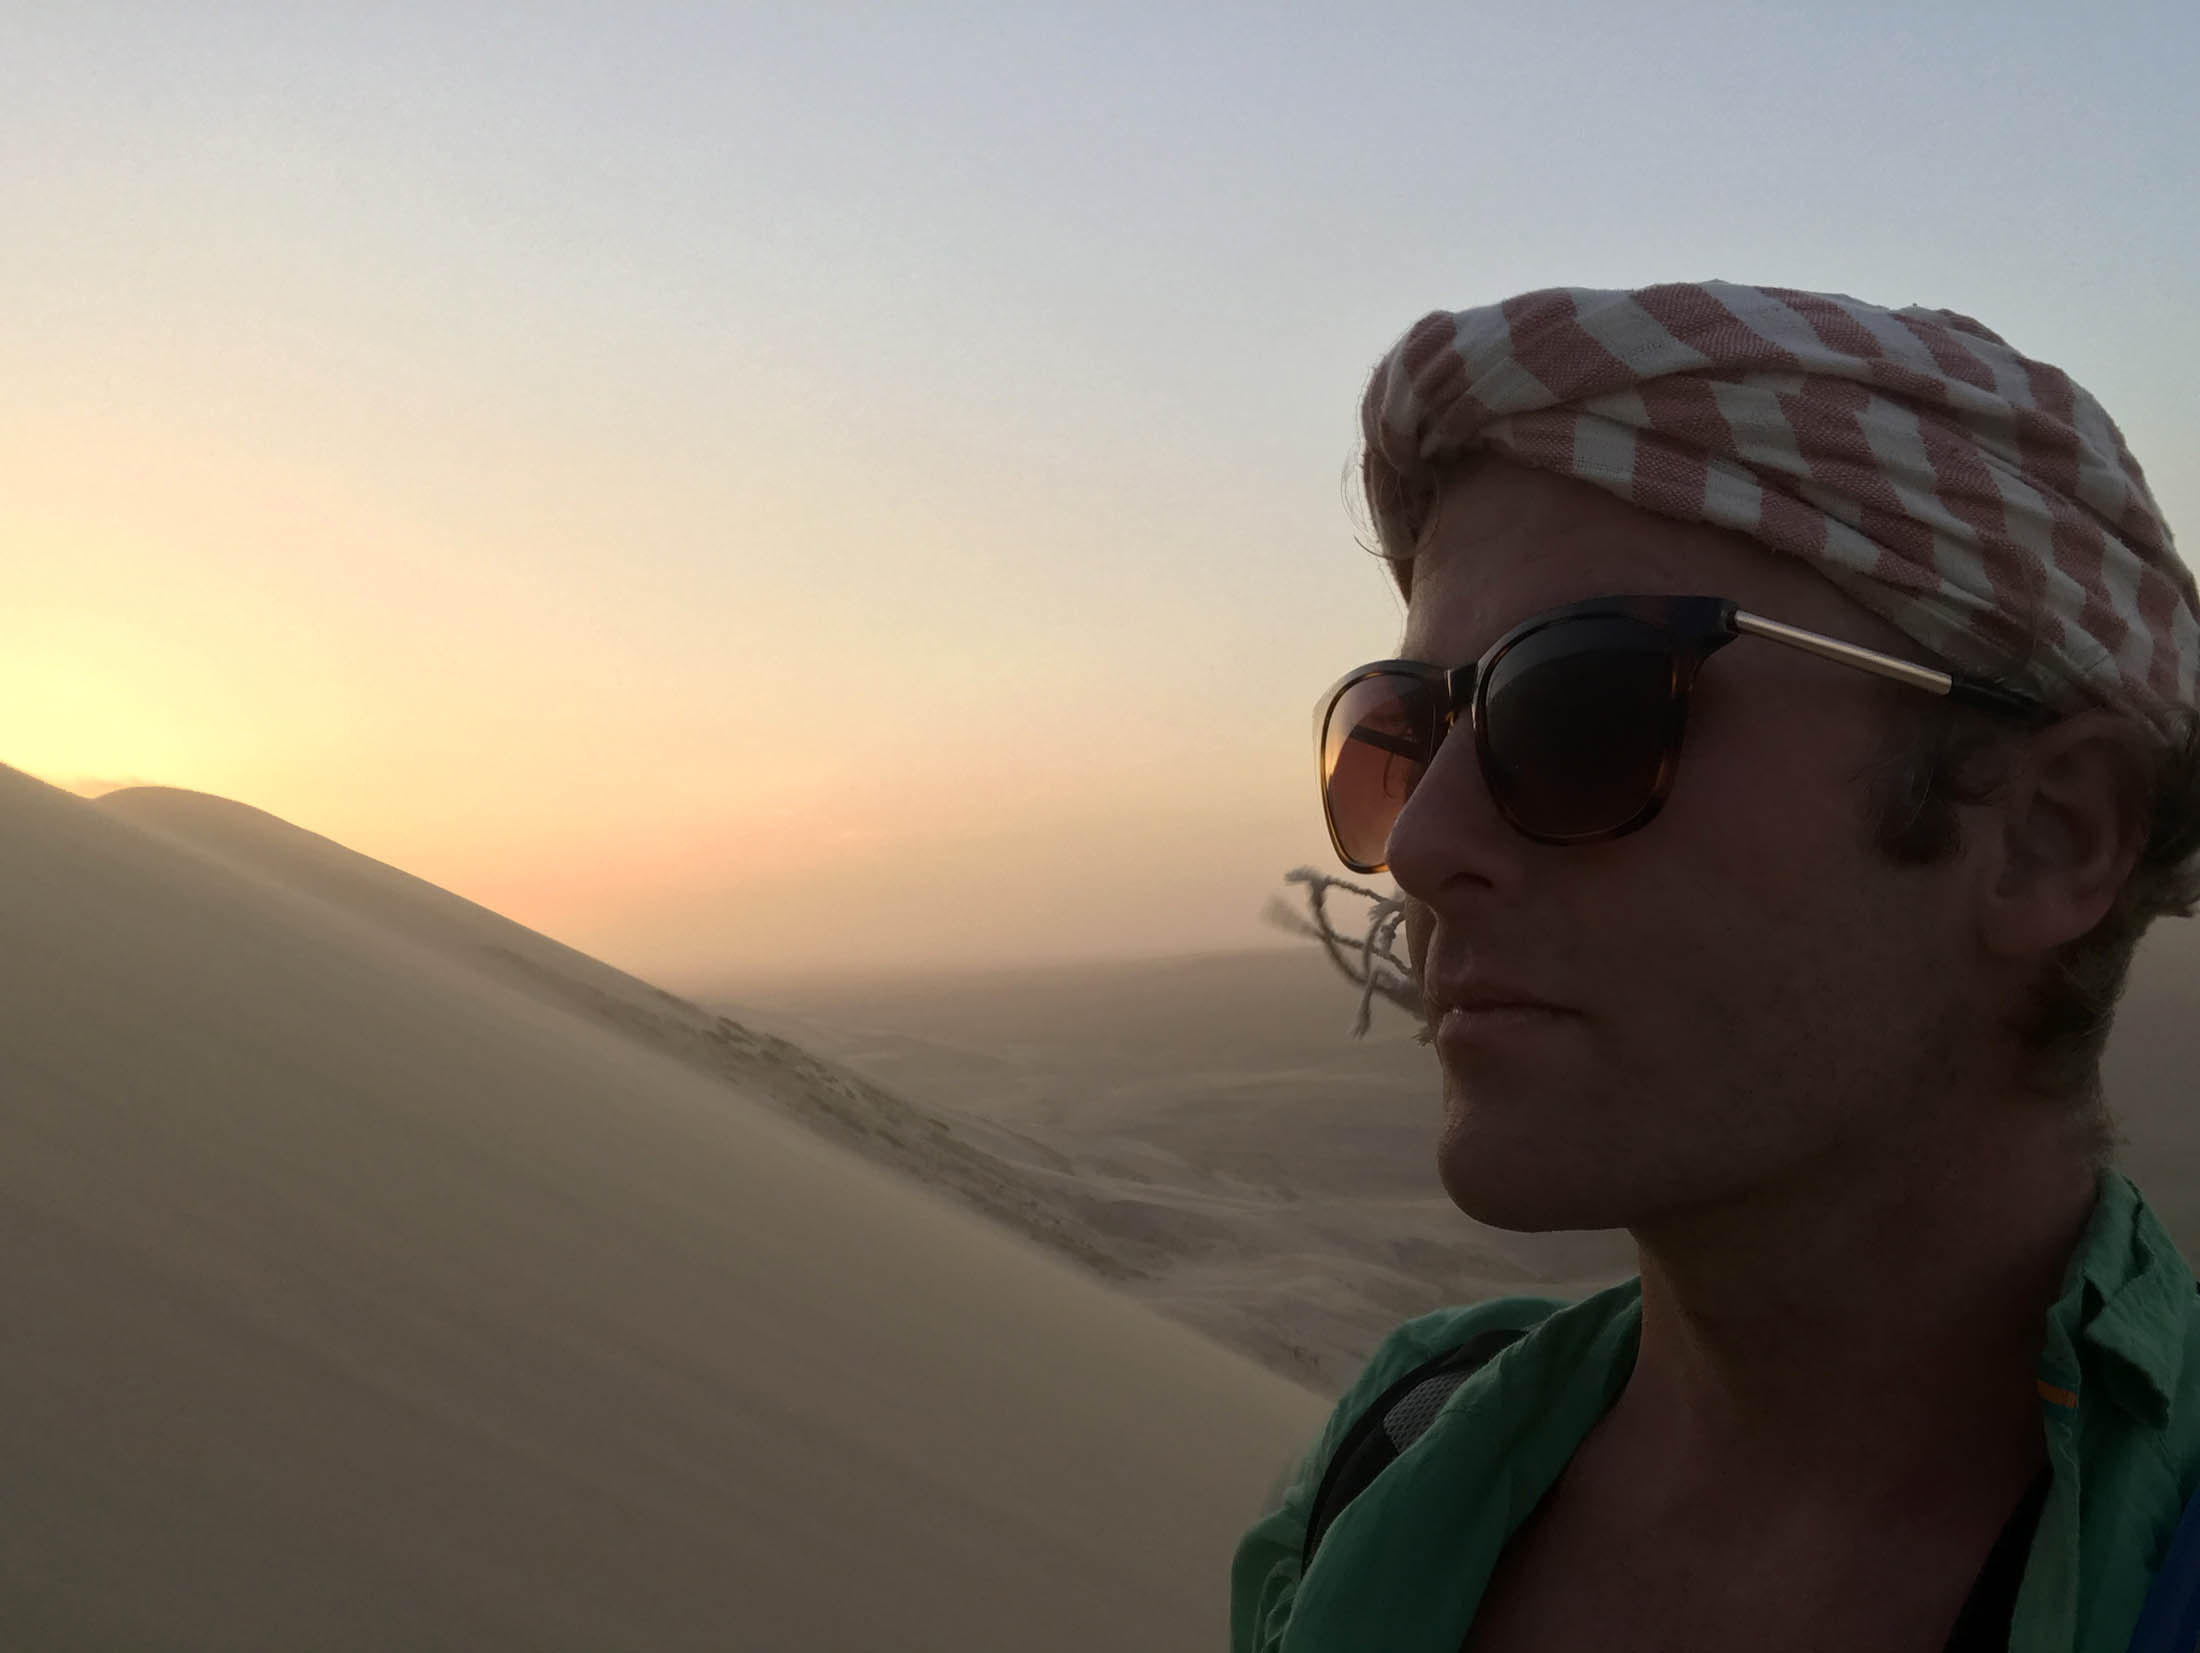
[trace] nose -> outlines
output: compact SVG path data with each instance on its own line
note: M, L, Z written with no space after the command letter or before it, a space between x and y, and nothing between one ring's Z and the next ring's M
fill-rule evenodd
M1527 843L1503 820L1481 772L1471 730L1464 716L1443 743L1397 817L1388 840L1388 868L1401 890L1414 900L1437 910L1465 887L1494 887L1507 881Z

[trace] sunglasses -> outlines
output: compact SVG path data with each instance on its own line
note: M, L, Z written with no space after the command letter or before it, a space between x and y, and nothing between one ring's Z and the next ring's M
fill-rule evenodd
M1617 838L1649 824L1670 792L1678 762L1690 690L1705 659L1743 634L1758 636L1974 706L2037 720L2053 715L2039 702L1981 679L1943 672L1747 613L1728 599L1702 596L1613 596L1577 603L1532 617L1509 631L1473 664L1449 669L1417 661L1385 660L1356 668L1331 688L1316 707L1315 729L1324 815L1336 854L1351 869L1368 874L1386 869L1391 830L1460 713L1469 713L1481 774L1500 812L1514 829L1539 844L1572 845Z

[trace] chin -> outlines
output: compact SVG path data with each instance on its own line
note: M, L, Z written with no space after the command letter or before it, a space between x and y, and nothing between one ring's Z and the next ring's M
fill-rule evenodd
M1526 1233L1627 1227L1641 1212L1644 1191L1628 1187L1607 1155L1587 1152L1588 1130L1559 1126L1563 1111L1542 1103L1525 1105L1530 1128L1516 1129L1511 1119L1494 1118L1490 1106L1464 1103L1454 1097L1447 1101L1446 1118L1436 1155L1439 1178L1453 1204L1473 1220L1496 1229Z

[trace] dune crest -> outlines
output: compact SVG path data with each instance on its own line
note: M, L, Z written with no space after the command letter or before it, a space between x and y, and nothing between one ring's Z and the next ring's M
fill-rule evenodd
M183 788L143 787L110 792L95 803L308 906L320 906L472 969L733 1083L745 1097L767 1101L811 1129L1070 1256L1106 1279L1127 1280L1140 1273L1126 1249L1032 1186L1013 1161L986 1150L942 1110L917 1105L789 1041L748 1028L448 891L251 806Z
M593 1648L1194 1647L1220 1643L1228 1549L1264 1486L1320 1419L1318 1398L1131 1302L1081 1269L796 1125L730 1076L607 1023L642 1006L677 1023L677 1001L507 921L240 807L136 788L91 803L0 766L0 1023L5 1029L0 1378L1 1626L10 1645L508 1646Z

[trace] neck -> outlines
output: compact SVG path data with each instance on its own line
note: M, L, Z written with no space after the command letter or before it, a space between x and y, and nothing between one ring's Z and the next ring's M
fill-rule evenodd
M1904 1499L1964 1477L2022 1488L2044 1455L2034 1375L2046 1317L2095 1200L2096 1178L2058 1116L2041 1103L2009 1103L1975 1113L1980 1127L1960 1141L1909 1142L1862 1165L1819 1166L1793 1183L1635 1228L1642 1281L1642 1332L1637 1364L1612 1418L1629 1440L1647 1492L1676 1501L1712 1496L1854 1507Z

